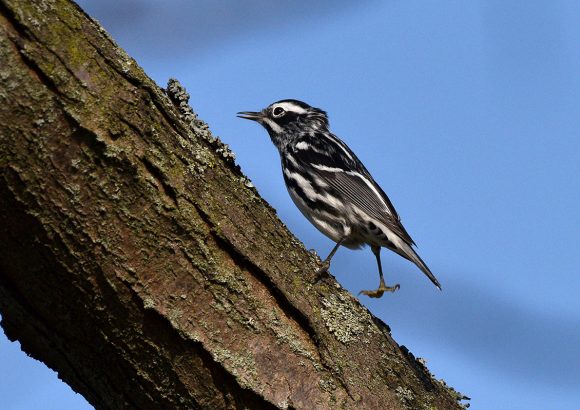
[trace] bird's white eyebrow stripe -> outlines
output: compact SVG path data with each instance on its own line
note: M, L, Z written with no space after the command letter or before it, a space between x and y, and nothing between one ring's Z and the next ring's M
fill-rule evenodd
M280 107L286 111L288 111L293 112L298 114L302 114L307 112L307 110L300 106L296 104L289 102L283 102L281 103L273 104L272 109L275 109L276 107Z

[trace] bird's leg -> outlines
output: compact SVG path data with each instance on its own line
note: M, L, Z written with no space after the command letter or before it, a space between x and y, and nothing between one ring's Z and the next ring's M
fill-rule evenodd
M330 263L332 258L344 240L345 239L344 237L339 240L331 251L330 253L322 263L322 266L316 271L316 275L318 279L322 274L323 274L327 272L330 266Z
M401 288L399 284L392 286L386 286L384 279L382 270L382 266L380 258L380 250L381 250L380 246L374 246L374 245L370 247L376 258L378 266L380 278L380 282L379 286L376 290L372 291L368 290L363 290L359 292L359 295L362 294L366 295L372 298L379 298L383 296L384 292L393 292Z

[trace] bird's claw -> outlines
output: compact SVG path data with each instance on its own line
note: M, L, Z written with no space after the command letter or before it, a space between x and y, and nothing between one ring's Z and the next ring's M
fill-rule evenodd
M321 266L315 273L315 282L319 281L328 271L330 266L330 262L328 261L323 261Z
M323 263L322 261L322 266L316 271L316 275L320 276L321 275L327 272L330 266L330 264L328 261L324 261Z
M378 298L382 297L385 292L394 292L399 289L401 285L397 284L393 286L387 286L383 284L381 284L377 289L373 291L369 290L361 290L358 295L363 294L372 298Z

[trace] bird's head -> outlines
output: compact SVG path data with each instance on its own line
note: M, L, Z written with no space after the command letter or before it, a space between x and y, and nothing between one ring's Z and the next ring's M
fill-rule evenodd
M261 111L257 112L246 111L238 113L238 117L255 121L261 124L268 132L273 141L279 148L290 140L306 133L313 133L320 130L323 131L328 129L328 120L326 112L310 106L302 101L291 99L286 99L273 103Z

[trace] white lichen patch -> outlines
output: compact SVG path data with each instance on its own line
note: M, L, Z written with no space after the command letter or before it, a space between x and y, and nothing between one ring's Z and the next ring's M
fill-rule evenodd
M369 322L368 314L364 312L354 308L354 304L349 301L343 293L339 293L338 295L332 294L329 297L322 300L322 304L321 315L328 330L342 343L348 343L357 340L367 332L367 325Z
M399 386L395 389L395 391L397 396L405 409L409 409L412 407L409 407L412 402L415 398L415 396L413 392L409 389L405 387Z
M237 354L226 349L215 346L213 353L214 360L226 367L236 378L241 386L245 388L252 388L252 386L256 386L258 382L257 377L256 363L250 351L245 354Z
M324 378L326 379L320 379L319 382L319 386L320 386L322 390L329 392L336 390L337 386L333 380L329 378Z

